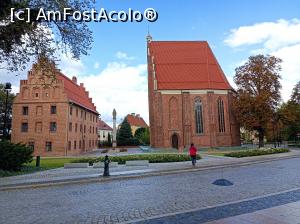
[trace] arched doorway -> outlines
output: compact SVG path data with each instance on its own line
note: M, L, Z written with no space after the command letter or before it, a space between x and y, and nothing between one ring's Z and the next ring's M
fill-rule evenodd
M174 148L178 149L179 148L178 145L179 147L178 140L178 135L175 133L174 133L171 138L172 148Z

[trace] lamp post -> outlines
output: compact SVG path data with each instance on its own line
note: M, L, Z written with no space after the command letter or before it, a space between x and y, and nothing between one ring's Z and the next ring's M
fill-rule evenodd
M9 92L10 92L12 88L11 87L11 83L6 83L5 86L4 90L6 91L5 107L4 119L3 132L3 138L6 138L7 136L7 116L8 98Z

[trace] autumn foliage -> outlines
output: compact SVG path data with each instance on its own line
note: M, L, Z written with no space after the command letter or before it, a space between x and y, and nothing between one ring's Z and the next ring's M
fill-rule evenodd
M234 98L233 104L236 116L242 127L248 130L256 130L259 135L259 147L264 146L264 138L268 123L272 120L281 98L280 91L281 87L280 80L281 78L279 73L281 70L281 65L282 60L273 56L255 55L257 56L251 56L245 64L235 69L235 73L234 80L237 86L237 93Z

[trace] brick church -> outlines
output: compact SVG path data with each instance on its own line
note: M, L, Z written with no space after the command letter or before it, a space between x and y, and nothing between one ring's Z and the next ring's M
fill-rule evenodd
M147 35L148 80L149 114L151 136L151 146L158 148L176 148L181 150L193 143L198 147L211 147L234 146L240 145L240 136L239 125L236 120L232 108L232 96L234 91L227 80L210 47L206 41L153 41L151 36Z
M29 71L27 80L20 80L20 92L16 97L13 104L12 137L12 142L16 143L21 142L26 144L34 148L34 155L47 156L61 156L76 155L96 149L98 140L97 131L98 113L94 104L89 96L89 92L84 87L83 83L78 84L76 76L70 79L53 66L52 70L54 74L51 74L55 79L46 76L42 79L36 63L34 64L31 71Z

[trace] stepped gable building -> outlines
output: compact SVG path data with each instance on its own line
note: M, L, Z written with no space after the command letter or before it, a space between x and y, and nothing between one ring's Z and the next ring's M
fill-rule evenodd
M20 80L20 92L16 97L13 104L12 137L12 142L16 143L21 142L29 145L34 148L34 155L47 156L60 156L77 155L92 150L97 147L97 132L98 112L83 84L77 84L76 76L70 79L54 67L55 79L51 81L46 75L42 80L36 64L34 64L31 71L29 71L27 80Z
M175 148L181 150L193 143L198 147L206 147L235 146L240 145L240 138L239 125L236 120L232 108L232 96L234 91L227 80L210 47L206 41L152 41L152 37L148 34L147 40L148 76L148 87L151 142L152 147Z

